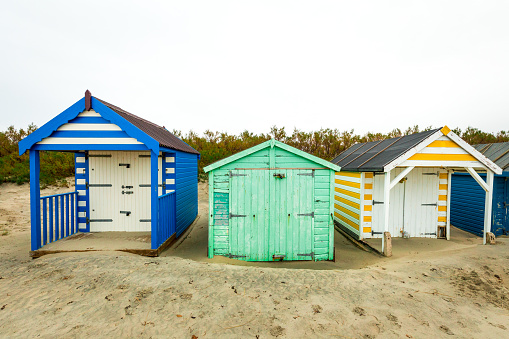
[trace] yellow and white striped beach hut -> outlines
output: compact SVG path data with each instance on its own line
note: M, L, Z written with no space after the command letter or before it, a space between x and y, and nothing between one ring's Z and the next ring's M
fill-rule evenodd
M493 175L503 172L499 167L464 141L446 126L438 129L385 140L356 144L331 161L341 167L341 171L335 174L335 207L334 218L341 228L356 239L375 238L383 238L383 232L390 232L392 237L409 237L450 238L450 221L449 214L451 174L455 171L467 171L486 191L485 235L490 232L491 218L491 199L493 188ZM487 172L487 182L482 179L477 172Z

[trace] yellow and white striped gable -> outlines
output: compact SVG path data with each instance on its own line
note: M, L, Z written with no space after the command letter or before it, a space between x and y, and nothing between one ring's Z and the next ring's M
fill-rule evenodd
M445 126L418 145L393 161L385 167L385 172L396 167L431 167L454 168L470 168L482 170L490 170L498 174L501 169L491 161L459 137L446 126Z

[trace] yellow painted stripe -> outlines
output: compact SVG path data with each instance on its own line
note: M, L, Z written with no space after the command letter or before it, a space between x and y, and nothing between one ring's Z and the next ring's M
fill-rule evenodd
M364 200L372 200L372 195L370 194L365 194L364 196Z
M360 217L358 213L353 212L349 210L344 207L337 205L335 205L337 209L344 213L349 215L358 220L360 219Z
M364 216L363 219L364 222L370 222L372 221L372 217L370 216Z
M441 130L441 132L445 135L446 135L451 131L449 127L448 129L448 126L444 126Z
M372 205L364 205L364 211L372 211Z
M336 199L335 200L350 206L360 210L360 204L358 203L353 202L348 200L341 197L336 197Z
M407 160L413 160L436 161L476 161L478 160L471 155L469 154L416 154L411 157Z
M445 195L439 195L439 201L446 201L447 200L447 196Z
M336 212L334 212L335 216L349 225L357 230L359 230L359 225L355 224L355 223L348 219Z
M370 184L366 183L364 188L367 189L372 189L373 188L373 184Z
M359 178L361 177L361 173L355 172L336 172L336 175L350 177Z
M342 189L335 187L335 191L341 193L355 198L360 199L360 193L352 192Z
M448 173L440 173L439 176L440 179L448 179Z
M365 173L365 178L373 178L373 173L369 172L371 173Z
M454 142L455 141L447 140L436 140L429 144L427 147L448 147L452 148L453 147L457 148L461 147Z
M446 217L442 216L439 216L438 219L439 222L446 222Z
M447 184L439 184L439 190L447 190L448 186Z
M438 211L447 211L447 206L438 206Z
M371 233L371 227L363 227L363 233Z
M347 186L356 188L360 188L360 183L353 182L347 181L336 179L335 178L335 183L338 184Z

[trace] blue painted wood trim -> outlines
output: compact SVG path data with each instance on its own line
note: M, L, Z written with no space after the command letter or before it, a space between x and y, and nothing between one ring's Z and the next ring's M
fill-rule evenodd
M151 175L151 249L157 249L159 244L158 233L158 160L159 150L155 151L157 152L151 151L151 167L150 171Z
M84 97L70 107L55 117L35 131L30 134L25 138L18 143L19 155L23 154L35 144L55 131L63 124L74 118L85 109L85 102Z
M45 144L41 145L35 145L30 149L32 150L57 151L82 151L86 150L88 151L93 150L116 151L144 151L151 150L144 145L125 145L91 144L86 144L66 145L62 144L56 145L50 145Z
M75 187L76 191L85 191L85 195L78 195L77 198L76 215L79 215L79 212L85 212L85 217L77 217L77 227L80 232L90 232L90 225L87 221L87 217L90 215L89 210L89 192L86 187L86 184L78 185L78 179L85 179L85 183L89 183L89 161L86 152L75 152ZM76 160L79 157L85 157L85 163L78 163ZM85 202L86 206L79 206L79 201ZM80 228L79 223L86 224L85 228ZM86 173L78 173L79 169L84 169Z
M122 117L93 97L92 98L92 108L106 120L117 125L131 137L136 139L147 146L142 149L136 145L108 145L106 149L104 145L81 145L80 149L77 145L35 145L40 141L45 138L50 136L54 132L62 125L76 118L78 114L85 110L85 99L83 98L48 122L19 142L18 146L20 155L30 149L63 151L96 150L145 150L149 149L155 152L159 152L159 143L154 139Z
M30 200L31 222L31 248L33 252L41 247L41 219L40 196L40 184L39 180L40 168L40 159L38 151L29 151L30 165Z

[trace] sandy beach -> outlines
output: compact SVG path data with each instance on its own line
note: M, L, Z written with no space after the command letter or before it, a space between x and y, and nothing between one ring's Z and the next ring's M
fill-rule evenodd
M0 337L76 338L80 337L207 338L296 338L300 337L375 338L500 338L509 337L509 238L497 238L497 245L483 246L477 237L453 228L452 241L425 239L394 239L394 257L386 258L359 250L339 234L335 234L336 262L316 262L249 263L221 257L206 259L208 201L206 184L199 184L199 217L185 235L158 258L150 258L114 251L55 254L32 260L28 255L30 243L29 220L29 185L2 184L0 188ZM41 196L74 190L72 186L68 188L49 188L42 190Z

